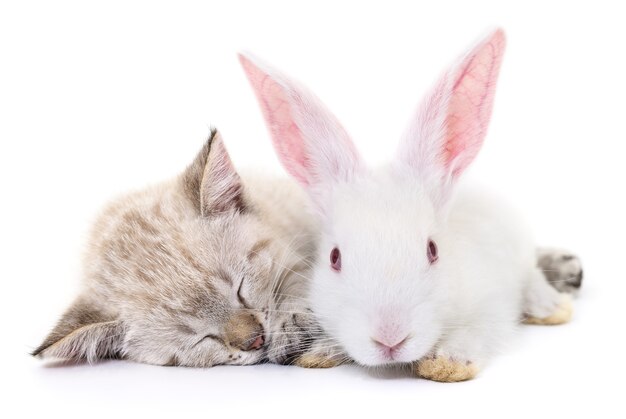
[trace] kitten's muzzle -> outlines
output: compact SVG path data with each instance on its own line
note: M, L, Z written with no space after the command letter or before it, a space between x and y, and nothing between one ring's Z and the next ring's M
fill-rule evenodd
M265 338L264 329L254 313L246 312L242 312L233 315L226 325L225 335L227 343L231 346L243 351L259 350L265 343Z

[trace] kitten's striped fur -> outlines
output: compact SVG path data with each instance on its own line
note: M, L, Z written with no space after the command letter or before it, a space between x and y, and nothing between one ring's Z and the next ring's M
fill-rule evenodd
M80 294L47 338L32 354L42 357L94 361L104 358L121 358L153 364L204 367L220 364L249 364L261 362L296 363L302 354L310 361L312 343L323 349L320 330L303 300L307 286L308 255L312 254L315 230L312 219L301 212L306 207L303 194L287 180L270 180L256 175L243 181L234 169L218 133L214 131L195 160L182 175L173 180L117 200L107 207L94 226L84 264L84 282Z

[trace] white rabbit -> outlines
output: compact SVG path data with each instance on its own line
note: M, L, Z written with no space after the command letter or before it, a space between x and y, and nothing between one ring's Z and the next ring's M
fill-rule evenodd
M456 186L460 177L480 150L491 114L496 83L505 47L504 31L497 29L476 45L442 76L421 104L400 144L395 162L377 170L366 168L345 130L321 102L305 88L247 54L239 58L254 89L271 132L274 146L286 170L307 190L323 224L309 303L325 329L356 363L369 366L411 362L419 376L439 381L470 380L522 321L543 324L560 324L571 319L571 299L552 288L537 265L536 247L527 227L511 209L489 194Z

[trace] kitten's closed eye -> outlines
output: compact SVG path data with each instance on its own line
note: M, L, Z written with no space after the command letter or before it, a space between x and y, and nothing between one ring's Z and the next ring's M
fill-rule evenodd
M208 339L210 339L223 345L223 346L227 346L224 340L220 337L216 335L211 334L207 334L209 335L206 335L195 344L193 345L195 346Z
M244 279L243 277L238 288L237 293L237 297L240 304L245 308L250 310L252 308L245 299L242 294L242 288L244 283Z

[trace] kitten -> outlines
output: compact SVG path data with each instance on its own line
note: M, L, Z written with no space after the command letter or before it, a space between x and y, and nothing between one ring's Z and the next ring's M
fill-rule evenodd
M128 195L110 204L96 222L91 235L84 263L84 278L82 291L49 335L32 354L40 357L92 362L107 358L117 358L152 364L208 367L219 364L290 363L311 367L331 366L323 363L340 356L332 354L304 301L307 285L306 277L316 229L311 217L304 214L307 202L298 187L286 180L270 180L256 175L244 182L234 168L218 133L212 130L210 137L194 161L181 176L146 190ZM323 359L311 354L324 351Z

